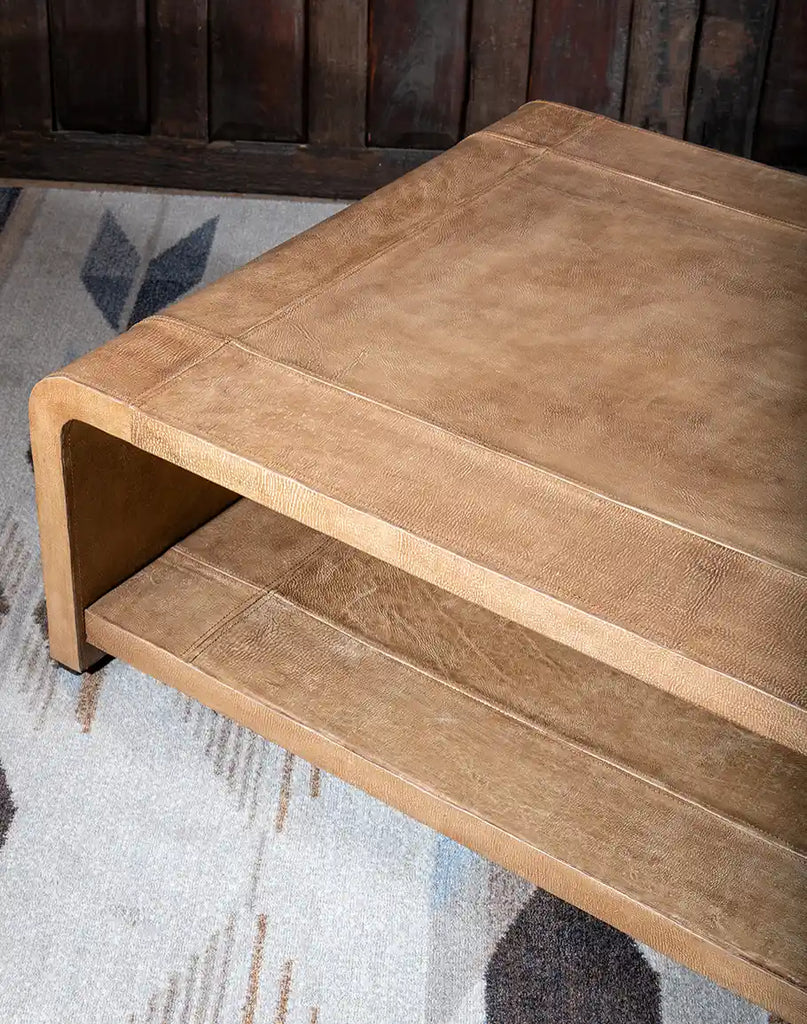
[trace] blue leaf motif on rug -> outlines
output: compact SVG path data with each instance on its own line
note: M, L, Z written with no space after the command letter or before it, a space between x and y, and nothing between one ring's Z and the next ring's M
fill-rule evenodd
M150 263L138 294L128 326L156 313L200 283L204 274L215 233L218 217L206 221L198 228L153 259Z
M21 193L21 189L17 187L4 187L0 189L0 231L2 231Z
M12 801L11 792L8 786L2 764L0 764L0 848L4 843L13 817L16 811L16 807Z
M662 1024L660 988L657 976L633 940L615 929L542 890L536 890L499 942L488 964L486 975L487 1024L618 1024Z
M86 255L81 272L81 280L94 302L109 324L116 332L120 327L120 319L131 289L140 260L140 256L113 215L106 210L103 215L94 241Z

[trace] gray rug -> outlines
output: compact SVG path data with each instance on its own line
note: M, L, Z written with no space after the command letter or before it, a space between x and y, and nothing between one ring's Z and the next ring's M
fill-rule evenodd
M769 1015L626 937L117 661L80 678L48 660L26 416L27 397L33 382L194 287L209 281L339 209L332 203L50 189L0 189L0 856L0 1023L5 1024L261 1024L765 1024Z

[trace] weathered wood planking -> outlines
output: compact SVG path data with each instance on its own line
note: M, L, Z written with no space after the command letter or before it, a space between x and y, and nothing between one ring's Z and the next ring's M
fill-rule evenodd
M752 154L755 159L802 171L807 170L807 4L802 0L779 0L775 20L766 75L762 92Z
M249 0L210 0L210 136L215 139L249 139L298 141L304 139L305 47L305 0L275 0L270 4L257 4Z
M153 0L150 12L151 129L153 134L198 139L207 139L207 44L207 0Z
M759 99L761 82L767 57L776 0L705 0L695 60L685 138L693 142L740 155L750 156Z
M52 126L52 117L47 6L46 0L0 0L0 129L7 131L21 129L48 131Z
M469 53L469 90L464 132L470 133L485 127L518 107L527 98L530 52L530 40L533 11L533 0L511 0L506 5L494 0L474 0L472 7Z
M367 0L345 0L337 5L331 0L309 0L309 57L308 138L313 143L363 147L365 139L368 9Z
M139 134L148 133L146 0L50 0L51 51L56 124L58 128Z
M88 182L129 183L158 187L231 192L257 192L342 198L361 198L438 154L434 151L411 149L336 148L300 144L247 141L209 144L184 139L63 132L42 135L30 132L0 138L0 176Z
M456 142L461 134L466 82L466 41L468 6L466 0L398 0L372 0L370 8L370 54L367 138L370 145L381 146L444 148Z
M700 0L635 0L629 51L624 113L624 121L680 138L685 132L690 73L700 8Z
M534 19L529 97L566 103L619 119L621 115L625 85L627 51L631 16L631 0L537 0Z

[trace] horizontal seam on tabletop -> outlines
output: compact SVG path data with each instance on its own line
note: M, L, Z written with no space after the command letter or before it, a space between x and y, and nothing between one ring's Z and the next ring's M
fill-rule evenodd
M771 560L740 549L728 543L711 537L652 512L605 494L573 479L554 472L507 451L485 443L420 416L303 369L276 359L236 339L232 339L229 343L248 354L322 385L367 402L380 408L428 427L487 452L501 457L532 470L537 474L565 484L608 503L613 504L639 515L663 524L671 529L696 537L723 550L731 551L807 582L807 574ZM297 330L308 340L314 340L301 325L289 320L288 325Z
M633 181L641 182L671 193L689 197L729 211L755 218L776 225L790 228L803 234L807 229L804 225L791 221L733 205L699 192L666 184L656 179L629 172L615 166L575 154L565 153L560 147L580 133L575 133L553 145L542 144L520 139L488 129L484 129L476 134L490 136L543 154L548 150L554 155L573 162L593 167ZM637 131L643 130L624 124L623 127L630 127ZM730 154L720 154L726 157Z
M403 244L488 195L511 176L538 161L546 151L540 151L535 156L525 158L510 167L495 179L450 208L437 215L417 222L401 235L376 249L372 254L316 287L311 289L275 310L267 317L251 326L236 336L236 341L246 338L252 333L282 317L285 313L302 305L373 263L380 257Z

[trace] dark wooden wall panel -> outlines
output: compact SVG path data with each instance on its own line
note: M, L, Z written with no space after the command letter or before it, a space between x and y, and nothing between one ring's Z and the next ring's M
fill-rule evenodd
M447 147L457 141L461 135L465 100L468 4L463 0L370 0L370 60L367 137L369 144L379 146Z
M779 0L765 79L761 99L754 146L751 152L754 158L794 169L807 170L807 2L803 0Z
M303 140L305 131L304 107L305 89L305 0L210 0L210 132L213 139Z
M635 0L629 55L624 117L629 123L677 137L683 137L685 132L690 73L700 10L700 0Z
M686 131L686 139L739 155L750 155L775 6L774 0L705 0L698 42L695 55Z
M308 135L311 142L330 145L359 146L364 145L366 104L368 12L368 0L341 0L340 4L329 0L309 0L309 98Z
M807 0L0 0L0 177L39 177L232 190L359 196L513 110L529 97L565 102L664 133L796 170L807 170Z
M58 128L141 134L149 131L146 74L147 63L146 50L147 45L145 0L50 0L50 27L55 120Z
M0 0L0 124L5 131L23 129L48 132L52 125L48 24L46 0Z
M533 0L512 0L504 5L498 0L473 0L469 53L469 79L465 129L466 133L475 132L504 116L526 101L529 72Z
M151 128L152 134L194 139L206 139L208 134L207 83L208 62L207 0L152 0L149 12L150 46Z
M529 95L531 99L543 99L566 103L617 118L621 115L625 82L627 49L630 30L632 0L537 0L535 10Z

